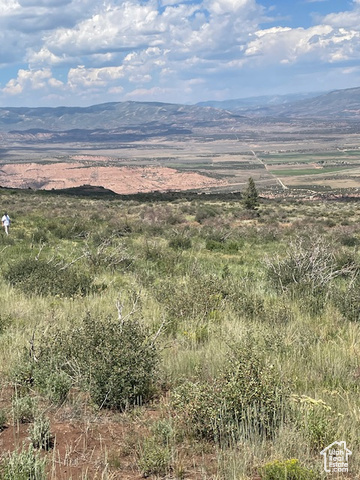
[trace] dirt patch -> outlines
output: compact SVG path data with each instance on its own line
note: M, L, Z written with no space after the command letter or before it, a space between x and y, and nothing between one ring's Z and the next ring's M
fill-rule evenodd
M144 478L139 468L139 449L143 439L149 435L149 425L158 419L159 411L148 409L139 419L114 414L102 415L78 419L61 417L66 412L62 409L55 413L48 414L51 424L51 431L54 441L53 448L47 451L42 451L41 455L47 458L47 478L54 480L82 480L86 479L99 480L106 478L113 480L139 480ZM194 447L190 445L183 445L178 447L176 464L172 468L176 467L183 471L186 478L190 480L200 480L204 478L203 473L207 471L209 479L214 478L217 467L217 461L214 446L208 446L208 452L194 452ZM2 456L28 446L30 442L29 435L29 424L10 425L0 433L0 462Z
M129 440L129 426L120 421L115 422L110 419L103 419L95 421L90 418L86 421L75 421L61 422L52 414L51 419L51 432L54 437L54 447L48 451L41 454L47 457L47 465L48 477L56 480L81 479L85 478L98 479L104 478L106 474L111 475L110 479L131 479L136 480L142 478L137 465L135 446ZM21 449L22 445L29 445L29 425L20 425L10 426L0 433L0 451L3 453Z
M47 190L69 188L85 185L101 186L120 194L131 194L140 192L199 189L204 190L210 188L222 186L228 184L223 180L219 180L193 172L181 172L175 169L159 167L125 167L103 166L87 166L78 162L69 163L41 164L34 163L18 164L6 164L1 167L0 174L0 185L6 187L43 189Z
M41 455L47 458L47 478L53 480L104 480L139 480L144 478L139 467L139 457L142 441L151 435L151 427L161 419L169 420L165 404L159 403L122 413L108 410L98 411L88 406L86 395L75 391L70 395L69 403L57 408L49 407L48 402L39 401L39 407L50 420L50 431L53 438L53 447L47 451L41 451ZM205 453L201 444L197 452L194 444L185 442L176 446L176 454L172 462L171 469L182 471L187 480L202 480L206 471L206 478L214 478L217 467L217 459L215 445L209 445ZM0 432L0 461L11 452L22 450L23 445L26 449L30 443L29 432L32 424L22 424L13 420L11 413L11 403L14 392L11 386L0 388L0 410L7 412L8 421L4 430Z

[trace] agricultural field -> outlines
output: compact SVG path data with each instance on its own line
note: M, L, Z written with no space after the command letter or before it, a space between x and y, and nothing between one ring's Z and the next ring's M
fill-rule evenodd
M304 187L329 189L344 188L358 188L360 185L359 181L360 177L360 149L337 148L336 150L322 151L289 152L271 153L261 153L258 155L264 163L268 171L272 173L275 177L280 178L285 186L299 188Z
M70 195L44 191L0 189L1 206L13 218L9 236L0 233L0 426L0 480L74 480L164 478L199 480L284 480L290 471L292 480L326 479L321 451L335 441L345 441L351 452L348 474L332 474L331 478L360 479L360 404L360 329L359 276L360 214L356 198L305 200L287 197L261 198L257 209L245 208L240 194L156 194L125 196L105 195Z
M8 188L57 189L76 187L84 185L101 186L120 194L129 194L159 191L238 192L244 188L249 177L253 178L262 192L270 188L291 189L308 188L314 190L360 188L360 136L352 132L342 132L338 125L332 132L331 125L323 128L314 126L314 130L309 133L309 125L287 124L245 125L233 132L202 131L186 135L157 137L116 143L58 143L36 142L10 143L0 151L0 185Z

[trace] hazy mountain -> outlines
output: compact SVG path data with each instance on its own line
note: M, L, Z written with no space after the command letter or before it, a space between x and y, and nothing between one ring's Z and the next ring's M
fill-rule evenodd
M198 105L206 105L218 108L226 109L227 111L252 117L265 117L312 118L326 118L331 119L335 118L360 119L360 87L348 89L337 90L320 94L311 93L307 94L253 97L242 99L230 100L222 102L204 102Z
M334 91L316 96L312 93L308 94L258 97L220 102L206 102L206 105L184 105L153 102L131 102L111 103L82 107L32 108L28 107L18 108L0 108L0 135L3 145L19 142L35 143L40 142L51 142L55 143L78 142L122 143L154 137L166 137L177 135L199 134L207 138L216 134L229 134L243 130L245 139L256 134L263 135L258 127L262 124L262 131L267 132L270 126L286 121L292 124L296 121L301 122L307 127L307 118L322 119L326 124L338 120L360 120L360 87Z
M360 119L360 87L355 88L345 89L332 91L313 98L304 100L286 105L276 107L272 110L271 114L282 115L294 118L312 117L313 118L337 118Z
M41 130L43 134L47 132L75 130L100 130L104 131L134 127L137 131L143 127L152 129L160 127L165 130L169 128L184 129L215 124L235 119L237 115L226 111L205 107L149 102L123 102L121 103L109 103L85 107L31 108L27 107L19 108L0 108L0 131L4 132L29 130L33 133Z
M206 106L221 109L225 109L234 112L243 113L256 111L264 108L293 103L321 95L324 92L312 92L308 93L304 93L280 95L274 95L258 96L243 98L220 101L206 101L197 103L198 106Z

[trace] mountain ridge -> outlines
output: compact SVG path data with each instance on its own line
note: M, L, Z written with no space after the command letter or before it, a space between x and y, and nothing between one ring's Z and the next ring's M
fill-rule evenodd
M296 94L273 96L269 96L251 97L243 99L226 100L222 102L201 102L202 105L212 106L216 108L223 106L227 111L252 117L268 117L307 118L335 118L360 119L360 87L351 87L353 88L333 90L319 94L313 93Z
M118 142L135 141L153 137L167 137L183 135L200 135L204 137L214 134L226 135L245 128L253 135L259 131L259 126L265 129L272 125L288 122L294 125L298 122L306 126L307 119L320 119L328 124L334 121L340 123L346 121L355 125L354 121L360 121L360 86L349 89L336 90L316 96L309 95L294 102L289 101L298 97L285 95L271 101L269 97L251 97L247 100L229 100L219 104L228 108L217 108L207 105L189 105L160 102L140 102L132 101L97 104L86 107L0 107L0 137L3 142L25 142L32 143L48 141L52 143L57 142ZM282 101L274 106L273 101Z

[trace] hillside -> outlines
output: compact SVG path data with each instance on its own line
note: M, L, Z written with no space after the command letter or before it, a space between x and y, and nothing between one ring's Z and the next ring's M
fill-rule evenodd
M203 102L199 102L197 106L204 106L227 110L233 112L241 113L245 115L248 113L260 112L267 109L275 106L286 105L321 95L324 92L309 92L307 93L277 95L265 95L218 101L211 100Z
M134 102L125 102L117 103L113 102L85 107L30 108L0 108L0 131L4 132L15 131L25 131L42 133L75 130L81 131L88 130L112 130L124 127L129 128L140 128L141 132L154 130L159 127L163 129L176 128L190 128L234 121L237 115L208 107L203 107L162 103Z
M253 97L246 99L229 100L222 102L206 102L201 104L219 108L226 108L227 111L247 116L283 118L298 119L306 118L339 119L353 119L358 120L360 117L360 87L347 89L337 90L321 94L310 93L308 94Z
M359 361L360 325L359 321L360 215L355 198L298 200L285 195L274 200L262 198L256 211L245 207L240 195L117 196L86 190L82 195L0 189L0 201L12 219L9 236L0 230L0 298L2 306L0 324L0 480L124 480L159 479L196 480L284 480L290 472L295 480L324 480L324 462L319 453L337 439L344 439L352 452L346 480L358 480L360 468L359 447Z

